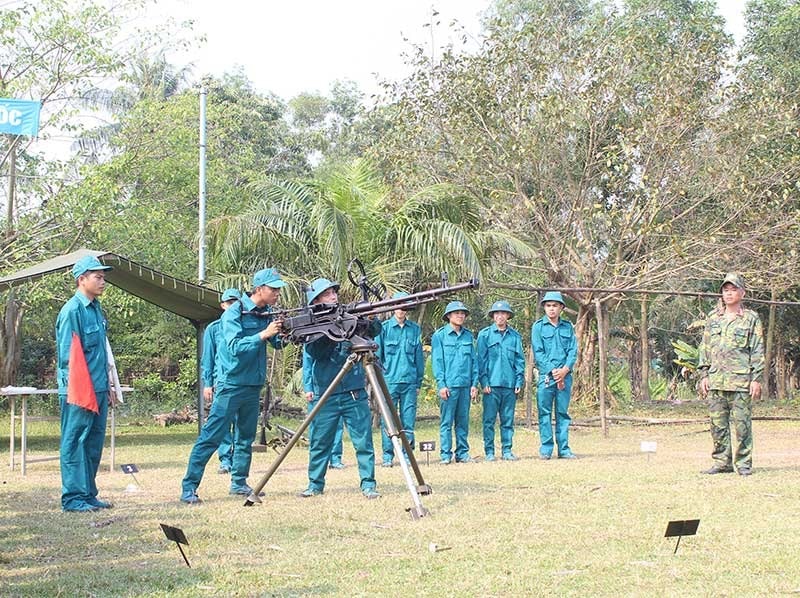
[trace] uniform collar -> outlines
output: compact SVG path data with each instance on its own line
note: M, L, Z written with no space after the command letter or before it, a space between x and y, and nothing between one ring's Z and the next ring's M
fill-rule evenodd
M540 321L546 324L548 324L554 327L558 327L559 326L564 322L563 318L559 318L557 325L553 325L547 315L545 313L540 319Z
M75 295L79 300L84 307L88 307L92 303L96 302L96 299L89 299L81 290L76 290Z
M461 326L460 331L457 332L450 322L444 325L446 329L449 334L454 334L459 335L465 332L466 330L465 326Z
M395 316L392 316L387 322L389 326L399 327L400 325L399 321L397 320ZM403 324L403 328L404 327L410 323L410 321L407 317Z
M717 307L717 314L720 316L724 316L726 313L726 309L724 304L722 304ZM737 317L744 316L744 309L741 302L737 311L734 315Z
M498 328L496 323L492 323L490 327L493 332L496 332L502 334L510 332L513 329L508 325L506 325L506 327L503 331Z
M271 306L268 305L264 307L258 307L247 294L243 294L240 300L242 304L243 311L271 311Z

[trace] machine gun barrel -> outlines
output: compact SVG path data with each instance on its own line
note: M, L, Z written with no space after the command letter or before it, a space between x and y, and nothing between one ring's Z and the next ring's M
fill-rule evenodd
M450 286L443 274L442 286L414 293L401 297L385 299L373 302L363 301L346 304L322 304L308 305L297 308L262 311L244 311L243 314L251 314L260 317L268 317L281 320L284 341L301 344L313 341L322 336L326 336L333 341L339 341L349 339L368 323L368 319L379 314L389 312L398 309L409 310L440 299L445 296L461 291L479 288L479 282L475 277L469 281Z
M420 305L438 300L443 297L459 291L478 288L479 284L478 280L474 278L467 282L413 293L403 297L393 298L372 302L360 302L348 305L346 311L359 317L366 318L398 309L402 309L407 311Z
M369 323L369 318L379 314L399 309L409 310L425 303L433 302L447 295L460 291L477 288L479 284L476 278L468 282L421 291L402 297L381 300L374 302L363 301L347 304L319 304L307 306L296 315L283 319L282 325L285 341L302 344L313 341L324 335L334 342L346 340L357 334L363 334Z

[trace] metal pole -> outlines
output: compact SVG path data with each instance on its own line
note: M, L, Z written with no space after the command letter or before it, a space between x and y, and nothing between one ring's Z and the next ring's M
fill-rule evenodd
M205 231L206 209L206 109L207 91L204 83L201 83L200 92L200 119L199 164L199 236L198 259L198 280L201 285L205 282Z

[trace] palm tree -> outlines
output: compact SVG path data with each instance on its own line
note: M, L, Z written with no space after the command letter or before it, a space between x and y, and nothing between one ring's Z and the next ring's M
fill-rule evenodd
M268 262L278 264L290 278L307 280L322 275L340 280L346 279L348 262L356 256L367 266L370 278L385 285L389 290L400 289L414 290L438 280L440 273L446 271L458 278L480 277L490 259L501 254L531 259L533 251L523 242L504 232L486 230L476 201L451 186L439 185L422 190L399 206L371 163L363 159L357 159L310 182L288 182L269 178L253 187L252 194L257 200L243 212L215 220L209 224L209 253L223 279L235 281L235 272L251 272Z
M85 107L109 113L113 117L113 121L87 131L74 142L74 147L87 157L90 162L98 162L103 152L108 150L110 141L121 128L116 118L130 111L139 101L148 100L164 101L179 93L191 74L191 65L178 68L168 62L163 52L152 56L142 54L129 65L121 77L121 85L112 90L97 88L88 89L81 98Z

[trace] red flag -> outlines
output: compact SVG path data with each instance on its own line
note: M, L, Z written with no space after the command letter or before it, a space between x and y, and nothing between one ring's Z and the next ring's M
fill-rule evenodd
M67 402L91 411L99 414L99 409L96 396L85 356L80 339L74 331L70 348Z

